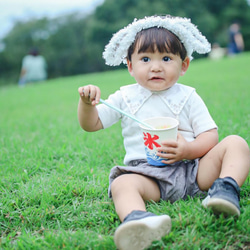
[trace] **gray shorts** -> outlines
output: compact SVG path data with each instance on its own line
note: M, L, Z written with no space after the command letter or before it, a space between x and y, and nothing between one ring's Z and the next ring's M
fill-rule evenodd
M119 176L125 174L129 174L134 173L144 175L151 178L155 180L159 187L161 196L161 199L172 202L172 203L180 199L185 199L189 196L193 197L197 195L205 196L205 192L201 191L198 186L196 179L198 168L199 162L197 158L196 160L187 161L183 161L177 162L173 164L161 167L149 165L146 160L137 160L131 161L128 166L116 166L112 168L110 173L109 180L109 188L108 193L110 198L112 198L111 189L110 189L112 181Z

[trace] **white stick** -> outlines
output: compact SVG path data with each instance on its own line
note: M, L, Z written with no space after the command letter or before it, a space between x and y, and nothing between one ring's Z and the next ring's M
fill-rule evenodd
M120 113L130 118L146 127L150 128L151 129L155 129L155 128L146 123L143 122L139 120L134 116L127 113L112 105L108 103L102 99L100 99L100 102L111 108Z

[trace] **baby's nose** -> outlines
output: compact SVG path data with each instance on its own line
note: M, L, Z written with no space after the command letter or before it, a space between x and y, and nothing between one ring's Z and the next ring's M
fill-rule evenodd
M162 67L160 63L158 62L154 62L152 65L151 70L155 72L158 72L162 70Z

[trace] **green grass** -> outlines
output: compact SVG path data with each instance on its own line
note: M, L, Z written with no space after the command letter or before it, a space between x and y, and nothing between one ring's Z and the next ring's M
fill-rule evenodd
M113 238L114 231L120 223L114 209L112 201L107 197L108 179L110 168L117 164L122 164L124 153L120 125L117 124L108 129L92 133L82 131L77 121L78 87L87 84L95 84L100 86L103 99L121 86L134 82L125 69L115 71L49 80L43 84L27 85L24 89L13 86L0 88L0 237L0 249L115 249ZM250 245L250 198L250 180L249 176L241 190L241 215L239 219L217 217L202 208L200 200L196 198L172 204L165 202L147 204L148 210L157 214L169 214L172 219L172 230L170 234L152 245L151 249L249 249ZM204 100L219 127L220 139L230 134L237 134L244 137L250 145L250 127L249 68L250 54L246 53L234 58L228 58L214 62L206 59L193 61L187 74L178 81L194 87Z

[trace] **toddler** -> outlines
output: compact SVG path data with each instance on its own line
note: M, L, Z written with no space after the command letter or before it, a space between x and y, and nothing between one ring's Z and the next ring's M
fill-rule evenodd
M143 249L149 246L153 240L159 240L171 230L171 218L167 215L156 215L146 211L145 201L154 201L167 200L173 203L177 200L196 196L208 191L208 195L202 203L205 208L211 208L216 214L223 213L228 216L240 216L240 210L239 203L240 187L248 177L250 161L249 147L245 140L238 136L232 135L227 137L218 143L217 127L203 101L196 92L194 88L177 83L180 76L184 75L188 68L194 51L207 54L210 50L210 45L207 40L192 23L189 19L169 16L153 16L137 20L115 34L106 47L103 56L107 64L113 66L125 63L131 76L135 77L136 83L122 87L108 98L107 102L132 115L141 120L157 116L177 118L179 122L177 141L171 140L162 141L162 146L158 148L158 156L163 158L164 166L154 166L147 163L141 130L137 122L102 104L98 105L101 94L100 88L93 85L86 85L78 89L80 96L78 111L79 124L86 131L95 131L106 128L121 120L122 132L126 152L124 160L124 166L116 166L111 169L109 180L109 196L113 199L116 211L122 223L117 229L114 236L114 240L118 249Z

